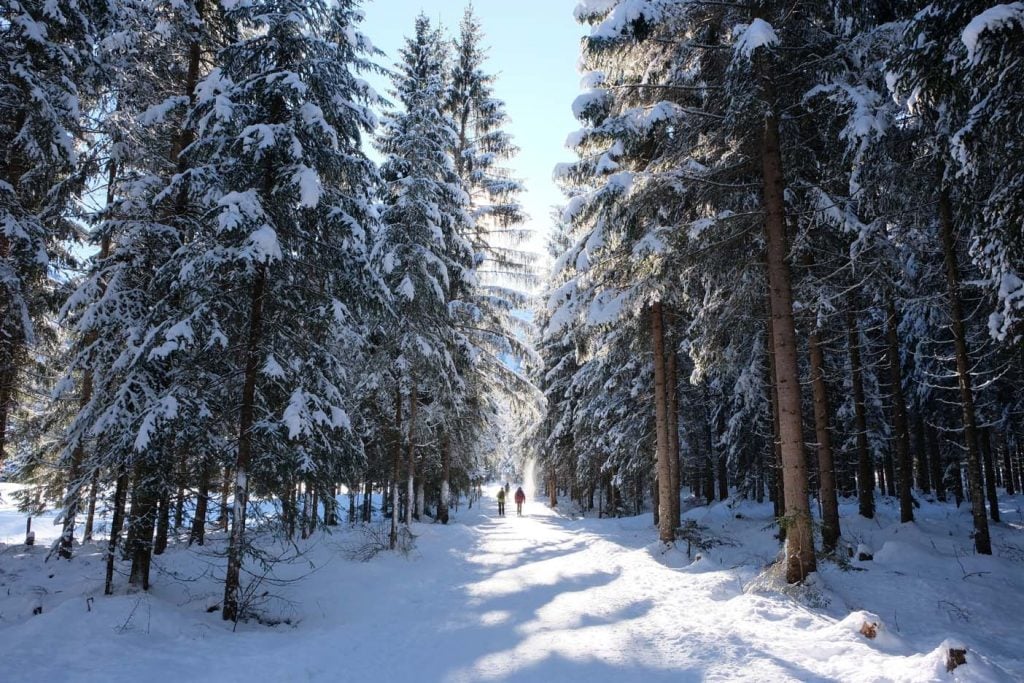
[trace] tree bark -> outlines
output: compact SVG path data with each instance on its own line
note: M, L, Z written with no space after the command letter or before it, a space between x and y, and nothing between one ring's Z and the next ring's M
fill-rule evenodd
M83 543L92 541L93 537L96 504L99 485L99 469L94 469L92 474L87 509L87 513L83 536Z
M170 503L171 499L170 492L165 482L163 482L158 500L159 507L157 517L156 536L154 541L153 550L153 555L160 555L164 553L168 544L168 538L170 523Z
M186 495L186 491L185 486L188 479L188 460L185 450L181 448L178 458L177 487L175 496L174 517L173 529L176 535L184 524L184 510Z
M368 524L372 518L372 504L373 482L369 480L365 482L364 489L364 497L362 502L361 521Z
M826 383L824 377L824 358L818 330L814 328L809 337L809 353L819 471L819 497L822 509L822 534L823 550L827 553L835 550L840 536L840 524L834 464L829 425L830 413Z
M413 520L413 514L415 503L415 457L416 453L415 444L415 423L417 412L417 386L414 378L411 385L407 453L406 463L407 473L407 496L405 520L405 526L410 527Z
M10 410L13 399L15 375L14 343L0 342L0 466L4 464L6 453L6 439Z
M985 510L979 454L972 382L970 371L971 365L967 342L960 289L960 276L953 230L952 210L948 190L944 188L939 193L939 228L945 259L951 329L953 334L961 399L967 457L968 483L970 488L975 547L978 554L993 554Z
M980 429L981 435L981 450L983 457L985 474L986 492L989 504L991 521L1000 522L1000 518L995 468L991 444L990 429L986 427Z
M672 486L667 410L665 344L661 302L654 302L650 309L650 319L654 372L654 391L657 455L657 468L659 503L658 523L660 540L664 543L674 543L676 527L673 518L673 508L671 504Z
M128 485L128 471L121 466L116 481L113 505L113 511L106 560L106 569L104 594L110 596L113 592L113 580L117 551L117 547L123 527Z
M222 530L228 530L229 516L228 512L230 495L232 486L231 468L226 466L223 470L223 475L220 484L220 507L218 517L218 527Z
M189 545L196 544L202 546L205 541L205 530L208 506L211 472L211 464L204 460L202 466L196 500L196 506L189 538Z
M724 501L728 500L729 494L728 469L728 459L724 453L718 453L718 486L719 500Z
M262 339L263 312L265 307L266 263L257 264L250 297L249 331L246 346L244 376L239 416L238 444L235 465L234 501L231 528L227 553L228 557L222 613L222 619L236 622L239 616L240 574L244 553L245 540L244 536L248 489L248 471L253 449L253 425L255 417L256 384L260 361L259 347Z
M1002 448L1004 464L1004 482L1007 495L1011 496L1015 494L1015 474L1012 459L1010 443L1008 435L1009 431L1007 428L1002 433Z
M704 498L709 506L715 501L715 483L718 457L715 446L715 426L713 416L711 397L706 382L703 387L704 405L702 409L705 444L703 459L704 489Z
M443 524L447 524L449 520L448 501L450 494L450 475L451 453L451 441L449 435L446 433L443 438L442 449L442 478L441 483L440 498L437 511L436 519Z
M787 261L788 243L785 230L784 179L777 118L774 113L765 117L761 151L769 297L773 327L772 348L775 354L776 388L778 395L780 444L782 459L786 527L786 579L790 583L802 582L816 567L811 515L807 490L808 484L802 432L801 399L790 273Z
M782 461L781 446L779 404L776 382L775 355L773 347L774 328L771 313L770 301L768 302L767 315L766 353L768 361L768 371L767 384L772 415L772 447L768 481L770 499L773 504L773 516L780 521L783 515L784 483L781 474ZM785 525L780 523L779 538L784 541L786 530Z
M130 550L132 562L129 579L129 585L149 590L150 568L153 549L153 541L158 499L157 485L154 467L143 457L136 466L133 486L130 519Z
M917 464L917 480L919 489L926 494L931 492L931 469L926 446L925 435L925 429L923 411L919 411L916 416L915 425L915 449Z
M660 529L660 484L656 473L652 481L652 488L651 492L652 500L652 518L653 526Z
M853 301L847 313L848 348L851 368L851 380L855 412L854 421L858 458L858 485L859 515L869 519L873 518L875 513L874 494L875 485L874 464L868 449L865 399L859 339L859 331L855 317Z
M398 483L400 475L400 466L402 450L402 399L400 387L396 387L395 407L396 411L395 422L395 441L392 467L393 467L390 490L391 508L391 525L389 537L389 547L392 551L397 547L398 525Z
M417 521L421 521L425 513L425 484L421 475L416 482L415 491L416 491L415 502L415 507L414 516Z
M962 465L959 456L955 456L949 466L952 473L952 488L957 509L964 502L964 486L962 470ZM981 505L984 506L984 501Z
M945 502L947 498L946 493L947 489L945 484L944 469L941 457L941 453L939 441L934 428L929 428L925 430L925 437L929 453L930 476L936 495L937 500L941 502Z
M680 490L681 486L680 467L679 419L678 410L677 359L676 348L670 328L666 333L664 326L673 319L669 310L663 308L663 330L666 342L666 378L666 409L669 467L669 471L672 494L670 501L671 509L671 518L674 528L679 528L681 521Z
M898 319L894 303L890 300L887 306L887 330L888 356L893 406L893 422L897 460L899 469L898 488L900 503L901 524L913 521L912 481L913 469L910 457L908 421L905 401L902 385L902 371L899 352Z

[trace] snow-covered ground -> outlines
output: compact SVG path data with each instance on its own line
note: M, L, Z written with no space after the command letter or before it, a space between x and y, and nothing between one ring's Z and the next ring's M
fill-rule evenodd
M844 538L874 551L874 560L824 564L810 587L785 589L766 568L778 554L769 506L744 502L689 509L686 513L716 545L692 562L684 548L663 552L649 518L579 519L553 513L540 502L527 503L525 516L496 517L493 500L458 512L453 525L415 524L416 546L410 556L383 552L367 562L353 561L346 552L362 542L362 531L346 528L299 543L300 559L275 568L276 580L260 584L261 612L277 626L249 622L233 631L212 608L220 601L223 564L220 539L203 548L176 547L155 559L154 586L148 594L126 594L124 576L117 576L118 596L102 596L104 562L97 546L80 547L73 562L43 559L57 530L42 519L35 522L39 546L23 547L24 521L5 496L0 521L0 573L0 680L5 681L434 681L1024 681L1024 539L1020 497L1004 500L1004 524L993 526L994 557L971 554L969 510L924 502L914 524L899 525L891 503L882 502L878 521L860 520L852 507L844 510ZM967 665L946 673L946 652L952 646L967 648ZM879 624L873 640L859 633L865 622Z

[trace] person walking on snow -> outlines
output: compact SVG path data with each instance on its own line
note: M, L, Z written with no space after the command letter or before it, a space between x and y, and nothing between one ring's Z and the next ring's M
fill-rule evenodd
M505 492L504 488L500 488L497 494L498 512L498 516L505 516Z
M515 500L517 512L517 516L522 516L522 508L526 498L525 494L522 487L518 487L515 496Z

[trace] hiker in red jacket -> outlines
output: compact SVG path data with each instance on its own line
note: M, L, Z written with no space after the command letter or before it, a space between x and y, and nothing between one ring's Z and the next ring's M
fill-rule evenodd
M526 498L525 494L522 487L518 487L514 498L516 505L517 512L517 516L522 516L522 508Z

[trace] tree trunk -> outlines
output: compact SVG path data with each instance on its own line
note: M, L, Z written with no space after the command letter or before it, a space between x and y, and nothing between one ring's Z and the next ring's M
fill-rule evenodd
M406 466L407 470L407 499L405 513L405 524L407 528L411 526L415 501L415 456L416 452L415 445L415 423L417 412L417 386L414 378L411 385L409 420Z
M552 509L557 508L557 475L553 466L550 473L549 496L549 504Z
M189 540L189 545L196 544L202 546L205 541L205 530L208 506L209 493L211 473L211 465L204 460L202 466L196 500L196 508L192 523Z
M663 310L663 331L666 342L666 378L666 411L670 484L672 492L670 503L673 528L679 528L681 521L680 488L681 488L679 459L680 455L677 372L677 353L671 328L667 333L664 329L665 325L671 321L672 317L669 310Z
M946 491L947 490L944 479L944 470L941 457L940 444L934 428L929 428L925 430L925 437L929 453L930 476L936 495L937 500L941 502L945 502L947 498Z
M1019 435L1014 438L1016 442L1015 449L1015 462L1014 469L1017 475L1017 491L1024 491L1024 442Z
M704 434L706 441L704 452L704 497L709 507L714 502L715 494L716 457L715 446L715 428L712 413L712 401L706 383L703 388L704 402L703 410Z
M967 457L968 480L971 497L975 547L978 554L993 554L985 510L979 454L972 382L970 371L971 365L966 336L960 290L960 276L953 232L953 220L948 191L944 187L939 194L939 225L945 260L951 324L956 354L956 362L960 388Z
M337 498L340 492L340 488L337 484L333 484L324 491L325 495L322 496L324 508L324 523L328 526L339 526L338 502ZM349 488L350 506L348 523L352 525L355 521L356 515L355 504L357 488L353 486Z
M950 466L952 474L951 478L954 497L957 508L964 502L964 486L962 470L962 465L959 456L955 456Z
M768 361L768 373L767 384L772 414L772 442L771 461L769 469L769 496L773 506L773 516L780 521L783 515L784 485L781 473L782 462L780 428L779 402L775 378L776 374L775 355L772 347L774 334L770 303L767 312L766 354ZM785 525L780 523L779 539L784 541L786 530Z
M176 535L180 530L184 522L184 511L186 495L186 491L185 486L188 480L188 460L185 449L180 449L178 457L177 488L175 496L174 517L173 529Z
M361 521L368 524L372 518L372 504L373 482L369 480L365 482L364 489L364 495L361 514L362 514Z
M822 534L823 550L827 553L835 550L840 536L840 523L835 472L829 426L830 412L826 383L824 377L824 357L818 332L816 328L809 336L809 351L816 437L819 469L819 495L822 511Z
M306 484L307 490L307 494L310 500L310 534L315 532L320 523L319 511L320 501L319 489L308 480Z
M995 522L1000 522L1000 518L994 460L991 445L990 430L986 426L980 429L981 441L981 450L983 457L985 474L986 492L989 504L991 520Z
M239 416L238 444L235 465L234 501L231 528L227 553L228 557L222 615L223 620L235 621L239 618L240 574L244 553L245 538L244 537L248 489L248 470L252 455L253 445L252 427L254 422L256 385L260 362L259 346L262 338L262 322L265 303L266 275L266 263L257 264L251 293L248 337L246 346L244 376Z
M6 439L10 408L13 398L15 379L15 363L13 342L5 342L0 345L0 467L4 463L6 455Z
M787 259L788 245L785 230L784 181L777 117L772 113L765 118L761 150L769 296L773 326L772 348L775 354L776 384L779 402L779 421L787 527L786 544L786 578L789 583L802 582L816 567L811 516L807 489L808 483L803 446L800 385L790 275Z
M158 500L159 506L157 517L156 536L154 541L153 550L153 555L160 555L164 553L168 544L168 538L170 523L170 505L171 497L165 481L163 482Z
M728 459L724 453L718 453L718 476L719 500L724 501L728 500L729 494L728 469Z
M912 480L913 470L910 457L909 434L906 406L902 386L902 371L899 352L898 319L894 303L890 300L887 307L887 336L890 377L893 405L893 424L899 476L898 487L900 506L901 523L913 522Z
M713 455L709 452L703 457L704 465L703 469L704 477L704 498L708 506L713 505L715 498L715 467Z
M116 481L113 505L113 510L106 561L105 589L104 594L110 596L113 592L113 580L118 544L123 526L128 486L128 475L126 470L121 466Z
M926 494L931 492L931 470L927 450L925 438L925 429L923 411L919 411L916 416L915 425L915 447L917 471L917 480L919 489Z
M222 530L228 529L229 517L228 511L229 505L229 499L232 483L231 470L228 466L223 469L223 475L220 488L220 508L218 516L218 527Z
M129 585L148 590L149 584L155 522L159 495L154 467L143 458L136 466L135 479L133 483L132 501L129 526L130 530L130 552L132 561L129 580Z
M302 506L300 530L300 538L304 539L308 538L310 534L311 512L311 501L308 483L301 481L298 484L298 496L302 502Z
M83 542L90 542L93 538L94 524L96 504L99 485L99 470L94 469L91 479L90 491L88 500L87 513L83 536Z
M1011 453L1010 443L1008 435L1009 431L1007 428L1002 433L1002 448L1004 464L1004 482L1007 495L1011 496L1015 494L1015 476Z
M393 459L393 469L390 488L391 510L391 525L389 537L389 548L393 550L397 547L398 525L398 484L400 473L400 466L402 450L402 402L401 389L396 387L396 393L395 406L396 410L395 423L395 439Z
M854 421L858 458L858 485L859 515L869 519L873 518L875 513L874 498L875 479L874 474L874 464L868 448L865 400L858 328L854 312L854 304L852 301L847 314L848 350L851 368L851 375L855 412Z
M650 318L654 371L654 392L657 453L657 472L659 491L659 538L664 543L674 543L675 526L673 518L673 508L671 504L672 486L668 427L666 385L665 342L663 326L662 307L661 302L654 302L650 309Z
M652 508L653 526L660 529L660 484L656 473L652 481Z
M451 440L447 433L443 436L442 451L442 478L441 483L440 498L437 511L436 519L443 524L447 524L449 520L448 501L450 494L450 473L451 451Z

